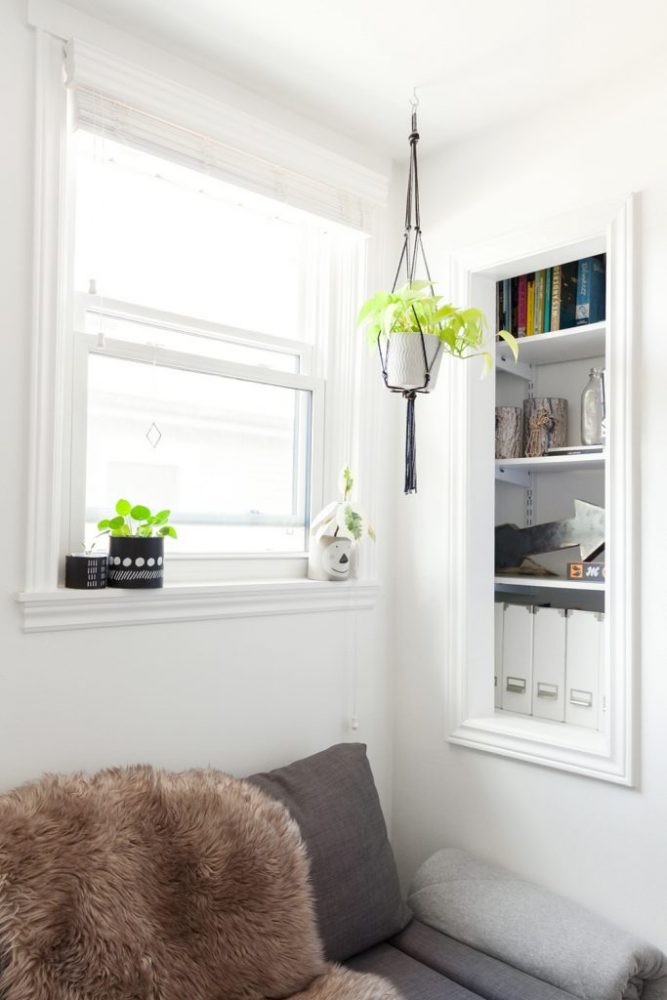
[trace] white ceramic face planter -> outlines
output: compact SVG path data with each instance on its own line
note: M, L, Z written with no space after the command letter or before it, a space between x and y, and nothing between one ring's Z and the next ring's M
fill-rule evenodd
M308 575L310 579L330 581L348 579L350 574L352 554L352 540L348 538L338 538L326 535L319 538L311 537L310 541Z

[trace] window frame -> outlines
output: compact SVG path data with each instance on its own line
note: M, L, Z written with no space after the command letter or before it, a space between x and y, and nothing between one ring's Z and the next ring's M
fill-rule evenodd
M89 357L93 354L205 374L212 374L265 385L282 387L308 393L310 401L310 424L303 448L309 452L306 472L308 479L302 492L306 507L301 513L307 528L312 512L321 509L323 499L322 488L325 380L307 373L312 366L313 348L307 343L237 329L224 325L113 300L86 293L75 293L73 336L72 403L69 551L77 551L86 519L85 491L87 436L88 374ZM283 348L283 353L297 356L300 370L295 372L219 359L149 344L141 344L87 332L86 313L111 319L118 318L177 332L200 334L209 339L271 349ZM255 572L263 576L275 574L277 560L286 559L285 573L289 576L289 565L307 558L306 546L295 552L214 551L201 553L181 552L176 544L169 554L170 582L183 583L210 576L217 569L221 580L236 572L238 562L253 560ZM294 470L297 475L304 475L299 460L295 454ZM203 561L209 564L204 570L200 565Z
M73 209L74 169L71 138L74 131L72 98L64 80L63 57L69 50L68 24L42 24L34 21L36 66L34 233L29 451L28 455L27 544L24 589L16 598L23 606L23 624L26 631L122 624L121 600L99 600L99 593L76 595L63 590L64 562L71 531L71 438L73 411L72 384L75 355L73 335L75 301L71 286L73 227L67 213ZM382 174L300 139L309 178L320 175L324 191L340 190L342 204L352 191L355 199L366 199L367 220L360 232L376 238L378 251L370 262L366 247L360 248L356 263L366 261L366 280L351 267L332 267L327 302L317 308L326 315L333 335L327 347L327 384L323 424L324 454L320 476L323 497L333 493L341 464L352 462L366 493L372 496L372 482L378 468L370 434L358 435L363 423L371 424L375 395L362 391L368 366L350 322L351 309L366 295L381 266L389 174ZM314 584L305 579L305 556L268 559L259 572L252 557L230 560L228 585L208 568L186 586L188 601L181 601L182 584L158 593L154 600L170 598L170 618L145 611L152 602L141 602L129 621L182 620L268 613L275 604L254 597L263 580L284 588L275 613L293 613L369 606L375 600L374 553L370 549L362 554L363 583ZM203 103L190 101L195 90L127 62L111 40L107 51L91 62L101 90L109 83L117 98L119 86L129 93L128 68L135 84L142 82L141 97L155 104L175 102L183 124L183 108L199 116ZM252 155L264 155L270 162L277 136L275 128L267 139L265 123L247 118L246 138L256 146ZM216 98L203 97L207 118L219 122L234 111ZM111 610L101 616L87 609L102 603ZM329 595L333 586L337 593L335 600ZM287 143L292 133L282 132Z

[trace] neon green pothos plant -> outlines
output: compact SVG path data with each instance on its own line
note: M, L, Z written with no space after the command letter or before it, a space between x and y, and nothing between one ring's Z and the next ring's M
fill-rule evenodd
M480 356L484 359L484 371L489 371L493 365L493 355L484 347L490 341L487 334L488 322L483 312L475 308L459 308L444 302L441 296L434 294L433 284L427 280L411 281L392 292L379 291L363 304L358 315L357 324L365 332L370 344L376 346L380 337L395 333L419 333L420 329L426 335L437 337L442 343L445 350L453 356L463 359ZM501 330L498 334L509 346L516 361L518 357L518 344L516 339L509 331Z
M153 515L148 507L141 505L132 505L127 499L119 499L115 506L116 516L99 521L97 526L100 534L107 534L113 537L141 537L146 538L155 535L165 537L177 538L176 529L168 523L171 510L162 510Z

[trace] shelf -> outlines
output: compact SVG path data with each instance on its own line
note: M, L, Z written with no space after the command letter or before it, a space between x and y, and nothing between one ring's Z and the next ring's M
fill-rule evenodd
M558 577L503 576L495 576L494 581L496 589L525 588L531 589L535 588L556 590L587 591L605 592L606 583L590 583L573 581Z
M501 482L506 482L526 488L530 486L530 473L560 473L582 471L604 470L605 458L604 453L584 454L544 456L535 458L497 459L495 463L495 478Z
M519 341L519 363L515 365L511 352L504 342L496 344L496 362L498 369L526 378L525 366L548 364L600 357L605 355L605 344L606 322L570 328L557 332L540 334L529 337L522 337Z

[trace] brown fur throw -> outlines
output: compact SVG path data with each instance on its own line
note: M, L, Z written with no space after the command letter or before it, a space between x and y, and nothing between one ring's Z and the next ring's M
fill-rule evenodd
M173 774L135 767L103 771L92 777L48 777L0 797L0 936L7 954L0 975L0 996L5 1000L256 1000L299 995L300 1000L397 1000L394 990L376 977L361 976L325 964L316 928L306 853L298 828L284 807L249 784L210 770Z

